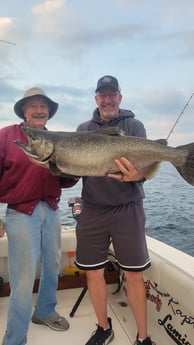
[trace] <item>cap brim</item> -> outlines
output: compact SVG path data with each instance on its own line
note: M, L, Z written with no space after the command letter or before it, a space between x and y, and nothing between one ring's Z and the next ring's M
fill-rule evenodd
M109 88L115 91L119 92L120 90L117 88L113 86L109 85L104 85L99 87L94 91L97 92L100 90L107 88Z

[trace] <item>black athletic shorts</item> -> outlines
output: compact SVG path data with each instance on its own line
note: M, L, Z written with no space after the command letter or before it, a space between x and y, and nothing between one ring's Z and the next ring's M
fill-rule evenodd
M80 214L76 229L77 241L76 260L75 262L78 267L85 270L94 270L104 267L108 259L108 255L110 243L112 243L117 261L119 265L123 270L130 271L143 271L150 266L150 259L148 253L145 235L145 215L142 202L111 207L97 208L83 207L81 214Z

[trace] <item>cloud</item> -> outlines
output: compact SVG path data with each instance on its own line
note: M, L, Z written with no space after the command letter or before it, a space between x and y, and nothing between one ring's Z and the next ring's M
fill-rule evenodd
M161 112L161 111L166 115L174 116L174 114L177 114L177 111L180 110L183 105L186 101L186 95L185 95L179 90L173 87L168 85L164 85L159 88L152 89L147 91L144 96L144 105L147 109L149 111L152 113Z
M125 18L121 24L113 21L105 13L101 13L102 19L99 26L99 21L96 17L96 10L98 14L101 11L98 6L93 9L93 16L87 16L87 10L84 15L85 10L84 3L81 7L82 13L81 17L78 9L69 2L64 0L47 0L41 4L33 7L32 9L32 13L34 17L33 31L38 42L44 40L44 46L49 43L53 45L61 55L64 58L76 60L79 60L94 48L98 49L105 45L110 46L113 42L118 43L126 41L124 40L135 39L139 35L144 34L148 30L147 25L129 23ZM107 5L103 3L103 7Z
M13 18L7 17L0 17L0 31L2 36L5 40L9 38L10 40L9 34L10 36L10 31L11 33L15 25L15 20Z
M186 4L179 0L153 2L149 0L145 2L138 0L100 0L96 2L89 0L80 1L60 0L34 0L29 4L26 0L22 0L10 7L10 0L3 3L1 13L5 16L0 18L0 39L16 43L12 45L0 42L0 116L3 124L18 120L13 111L13 103L21 97L26 89L36 85L44 88L48 95L59 103L59 110L56 115L49 123L49 129L75 129L79 123L87 120L92 117L92 112L96 105L93 97L96 82L102 75L109 74L116 75L120 81L123 94L122 107L134 111L137 116L145 125L151 138L166 137L176 119L193 90L192 62L194 50L193 46L194 32L193 26L194 4L193 0L188 0ZM194 125L193 115L194 109L194 101L189 104L169 140L182 140L186 142L193 136L192 129Z
M3 65L11 60L11 56L15 47L15 40L16 34L15 36L16 25L16 21L14 18L4 17L0 17L0 32L1 34L0 39L1 37L0 46L0 66Z
M63 0L57 0L53 1L51 0L47 0L41 4L33 7L32 12L34 16L34 32L41 35L46 38L52 39L56 38L56 33L57 35L61 32L62 28L67 29L67 32L72 32L69 29L69 25L73 20L74 15L67 5L67 1Z

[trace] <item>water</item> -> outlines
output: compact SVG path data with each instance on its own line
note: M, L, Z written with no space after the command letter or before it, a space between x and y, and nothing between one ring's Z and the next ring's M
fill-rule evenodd
M194 188L184 181L173 166L167 163L162 163L160 170L154 178L145 182L144 187L146 198L144 202L146 217L146 231L148 235L174 247L181 250L186 253L194 256ZM81 180L78 184L71 188L63 190L60 205L61 220L64 225L71 226L75 226L75 221L72 216L71 209L68 205L68 199L71 197L80 196L81 190ZM2 217L5 209L5 205L0 204L0 217Z
M162 163L161 168L157 175L152 180L148 181L144 184L144 189L146 194L146 198L144 203L147 220L146 225L148 235L164 242L190 255L194 256L194 187L185 182L172 165L167 163Z

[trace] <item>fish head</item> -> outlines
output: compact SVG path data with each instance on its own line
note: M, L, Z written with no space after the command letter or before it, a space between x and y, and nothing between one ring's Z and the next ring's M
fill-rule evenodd
M33 161L35 161L40 164L45 164L48 162L54 151L54 143L51 138L50 138L46 135L48 131L27 127L23 127L23 129L26 135L28 141L27 144L21 142L17 140L13 142L22 149L26 155L30 157Z

